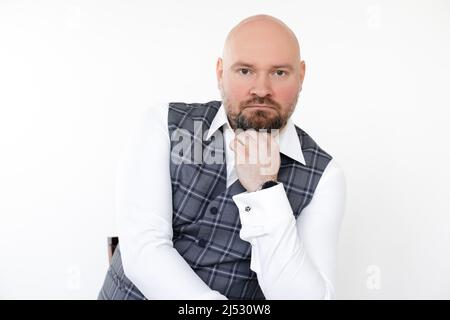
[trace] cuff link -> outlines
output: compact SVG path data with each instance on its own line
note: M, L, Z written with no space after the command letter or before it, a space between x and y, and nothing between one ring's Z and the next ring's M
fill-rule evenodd
M247 212L250 212L251 208L250 206L246 206L244 210Z

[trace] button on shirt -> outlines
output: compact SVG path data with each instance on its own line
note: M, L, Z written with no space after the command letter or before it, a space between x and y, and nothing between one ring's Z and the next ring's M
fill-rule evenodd
M168 104L163 104L147 109L133 130L118 165L116 185L116 210L123 266L126 275L148 299L227 299L222 294L209 288L175 249L172 242L172 196L170 170L170 140L167 122ZM266 299L329 299L335 297L336 261L337 244L340 226L344 215L346 186L343 171L333 158L323 172L311 201L296 220L282 183L269 188L253 192L243 192L232 197L239 210L241 224L240 237L251 244L251 258L250 267L257 275L258 282ZM207 134L206 141L219 129L223 127L227 172L227 188L238 179L234 164L234 153L229 146L235 135L229 124L225 109L222 104L213 120ZM280 152L305 165L300 142L293 123L290 119L280 131ZM217 208L211 206L209 214L221 214ZM202 246L202 239L198 239L198 245Z

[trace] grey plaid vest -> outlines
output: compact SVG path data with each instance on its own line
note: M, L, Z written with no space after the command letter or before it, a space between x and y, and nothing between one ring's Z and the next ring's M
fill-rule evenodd
M207 132L221 104L221 101L212 101L204 104L169 103L168 126L173 150L180 141L173 138L175 129L185 129L192 138L191 150L193 153L195 142L202 144L203 148L210 148L214 144L215 150L224 157L221 164L205 161L186 163L171 161L170 167L173 201L173 245L201 279L212 289L218 291L230 299L265 299L260 287L256 275L250 268L251 245L239 237L241 227L238 209L231 197L246 190L238 180L226 188L226 166L222 140L203 141L198 131ZM282 154L278 180L283 184L296 219L309 203L324 170L332 157L318 146L306 132L296 126L306 164L306 166ZM193 123L202 123L200 128ZM179 153L180 157L186 156Z
M218 100L203 104L169 103L168 126L171 138L176 129L183 129L192 139L190 150L195 153L195 142L200 143L204 148L217 151L224 161L220 164L209 161L202 161L190 163L179 163L172 160L170 165L171 175L173 207L173 243L175 248L197 274L210 288L218 291L231 299L261 299L265 298L258 284L256 275L250 268L250 260L251 248L249 243L240 239L239 234L241 228L238 210L231 197L246 190L237 179L230 187L226 188L226 166L224 152L220 139L208 141L194 138L198 136L197 130L204 132L208 130L221 104ZM312 199L316 187L324 170L332 157L318 146L309 135L300 128L296 127L306 165L300 163L282 154L278 178L283 184L296 219ZM117 300L146 299L140 291L126 276L123 268L119 245L115 251L97 299ZM173 152L180 141L171 139L171 149ZM200 127L195 125L193 121L199 121Z

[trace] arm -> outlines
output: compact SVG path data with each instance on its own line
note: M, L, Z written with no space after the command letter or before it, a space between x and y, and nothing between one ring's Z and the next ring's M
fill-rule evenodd
M159 107L146 110L142 119L138 126L134 128L130 136L128 145L119 163L116 184L116 204L119 235L123 266L126 275L148 299L227 299L223 295L210 289L197 275L188 264L173 247L172 239L173 235L172 224L172 198L170 168L170 140L167 125L167 103L163 108Z
M232 197L239 209L242 226L240 235L243 240L250 242L252 246L251 269L257 273L259 283L267 299L330 299L335 297L334 286L335 281L337 241L345 205L345 180L342 170L333 159L328 165L321 178L310 203L302 212L296 222L282 184L260 191L243 193ZM244 211L247 206L253 208L248 212Z

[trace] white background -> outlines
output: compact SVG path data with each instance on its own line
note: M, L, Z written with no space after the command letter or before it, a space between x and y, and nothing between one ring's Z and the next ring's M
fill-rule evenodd
M145 108L158 101L204 102L220 98L215 79L215 64L227 32L241 20L253 14L266 13L278 17L290 26L298 36L307 68L306 78L294 120L340 163L346 174L348 186L347 209L340 236L337 293L340 299L450 298L450 214L448 124L450 113L450 1L244 1L0 1L0 299L96 299L107 268L106 237L116 233L114 214L114 169L130 129Z

